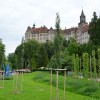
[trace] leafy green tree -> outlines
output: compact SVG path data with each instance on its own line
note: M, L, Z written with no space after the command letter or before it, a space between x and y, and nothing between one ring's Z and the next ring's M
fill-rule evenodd
M31 71L35 69L37 69L37 67L36 62L34 58L31 58L30 60L30 64L29 62L30 66L29 64Z
M98 48L98 63L99 71L98 69L99 76L100 78L100 48Z
M57 68L60 68L61 66L60 62L61 54L60 56L62 45L63 47L62 43L63 37L62 39L61 33L60 24L60 20L59 13L57 13L56 16L56 23L55 28L56 26L56 32L54 42L54 47L56 60L57 64Z
M82 61L83 67L83 74L85 78L88 78L89 74L89 57L88 53L83 53L82 57L83 63Z
M5 53L5 46L2 42L1 40L0 43L0 68L1 70L3 63L4 65Z
M22 60L23 55L22 54L22 44L18 46L17 47L15 51L16 59L16 69L18 69L23 68L22 63L23 63Z
M61 57L60 61L62 68L65 68L66 66L67 70L72 70L73 69L72 66L72 58L69 54L69 52L67 48L65 48L61 53Z
M90 23L89 24L89 29L90 39L94 44L94 45L98 46L96 45L100 45L100 18L98 18L98 15L97 17L96 12L93 13L93 18L92 18Z
M39 51L39 66L42 67L46 67L48 63L49 62L47 53L45 48L43 44L42 43Z
M16 61L16 57L15 53L10 53L8 56L8 61L10 65L12 68L12 69L16 69L17 66Z
M68 50L70 55L72 55L74 52L74 54L78 54L79 52L79 46L75 39L71 38L70 38L68 46Z
M72 63L71 58L73 57L70 56L68 51L66 47L66 49L64 51L60 52L60 65L62 66L60 66L62 69L67 68L67 70L72 70ZM57 56L53 55L50 60L49 65L50 66L52 66L52 68L56 68L57 64L56 57Z
M57 65L56 59L55 55L53 55L50 60L49 63L49 67L52 68L58 68L56 67Z
M72 55L72 60L74 72L74 77L78 76L79 68L79 58L77 53L75 57L75 54Z
M50 60L54 53L54 43L50 41L46 41L46 43L44 43L45 48L49 59Z
M95 54L95 50L92 50L92 65L94 70L93 75L95 79L97 77L96 66L96 61Z
M40 51L40 44L36 41L35 40L29 40L29 41L25 42L25 44L24 44L24 63L25 63L25 68L32 68L32 66L35 66L37 68L39 67L39 51ZM31 62L34 60L34 63ZM32 64L33 64L33 65ZM35 64L35 65L34 65Z

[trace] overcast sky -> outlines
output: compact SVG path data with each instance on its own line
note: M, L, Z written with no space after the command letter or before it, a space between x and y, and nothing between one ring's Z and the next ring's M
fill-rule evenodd
M0 0L0 38L4 39L3 40L3 42L6 46L6 54L14 52L16 47L21 43L22 38L25 34L25 32L28 26L32 26L35 22L37 28L43 25L47 26L49 29L52 25L52 27L55 27L55 22L56 12L60 12L61 26L62 29L66 27L66 28L75 27L78 25L79 21L79 17L81 13L83 7L84 12L86 16L86 21L89 22L90 22L91 19L94 11L96 11L96 12L99 17L100 13L100 0L63 0Z

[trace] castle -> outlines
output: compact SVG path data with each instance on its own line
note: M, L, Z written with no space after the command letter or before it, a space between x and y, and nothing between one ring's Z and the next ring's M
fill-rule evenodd
M78 43L84 44L88 43L89 39L88 28L88 23L86 23L86 18L84 14L83 9L80 16L80 22L78 23L78 27L75 27L67 29L66 28L61 31L63 31L62 34L65 39L68 40L71 38L74 38L77 42ZM52 41L53 41L55 36L55 32L56 30L51 27L49 30L46 26L42 26L38 28L35 28L35 24L34 23L33 27L28 26L28 27L25 33L25 41L28 41L29 39L33 39L38 41L40 43L45 43L47 40Z

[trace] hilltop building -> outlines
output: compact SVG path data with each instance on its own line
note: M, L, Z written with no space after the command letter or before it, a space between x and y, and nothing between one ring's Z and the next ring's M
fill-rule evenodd
M69 40L70 38L74 38L77 42L83 44L88 43L89 39L88 28L88 23L86 21L86 16L84 14L83 10L82 10L80 18L80 22L78 23L78 27L68 28L70 29L65 29L61 30L64 32L62 34L66 40ZM35 23L33 26L33 27L28 26L28 27L25 33L25 41L29 41L27 40L32 39L36 40L41 43L45 43L47 40L52 41L54 40L55 34L55 29L52 28L52 26L49 30L46 26L42 26L38 28L35 27Z

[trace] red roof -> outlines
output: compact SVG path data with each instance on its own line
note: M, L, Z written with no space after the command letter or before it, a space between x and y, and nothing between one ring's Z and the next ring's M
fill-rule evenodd
M31 28L31 32L36 34L41 33L48 33L48 31L47 27L43 26L42 28L42 26L38 28L33 27Z

